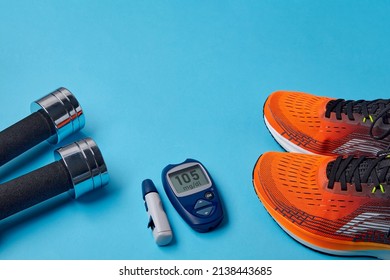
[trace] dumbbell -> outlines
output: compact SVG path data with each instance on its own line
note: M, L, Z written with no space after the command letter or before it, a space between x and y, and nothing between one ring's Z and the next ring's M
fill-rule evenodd
M79 103L72 93L65 88L61 87L31 104L31 113L29 116L0 132L0 166L1 166L40 143L46 140L53 144L56 144L66 137L82 129L85 125L85 119L83 111Z
M56 161L43 167L17 178L0 185L0 220L10 216L30 207L63 193L68 191L75 199L87 193L104 186L108 183L109 179L107 168L100 150L94 141L90 138L86 138L56 150L55 155Z

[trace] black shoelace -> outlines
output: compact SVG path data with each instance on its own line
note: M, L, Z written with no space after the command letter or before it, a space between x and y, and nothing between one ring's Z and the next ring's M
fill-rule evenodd
M362 184L371 184L374 186L371 192L374 193L379 190L382 194L386 192L384 185L385 183L389 183L390 179L390 154L388 151L380 153L377 158L368 158L364 156L359 157L349 156L346 158L340 155L335 161L329 162L327 170L327 175L329 180L328 184L328 188L333 189L335 183L340 181L341 189L342 191L346 191L348 184L353 184L357 192L362 192Z
M381 120L383 124L389 125L390 109L390 99L379 99L371 101L359 100L355 101L351 100L338 99L336 100L332 100L327 104L326 108L325 117L329 119L333 111L336 115L336 119L341 120L344 113L350 120L354 121L355 119L354 114L359 114L363 116L363 122L370 121L372 124L370 128L370 136L377 140L381 140L385 138L390 135L390 127L384 130L383 134L378 135L374 135L373 132L374 127L379 124L378 121Z

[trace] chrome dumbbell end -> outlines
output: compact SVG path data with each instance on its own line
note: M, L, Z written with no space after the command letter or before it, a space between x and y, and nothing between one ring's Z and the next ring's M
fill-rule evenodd
M42 110L48 115L55 129L56 133L51 136L48 140L51 144L56 144L68 136L81 130L85 125L85 118L84 113L77 99L68 89L62 87L41 98L31 104L31 112L35 112Z

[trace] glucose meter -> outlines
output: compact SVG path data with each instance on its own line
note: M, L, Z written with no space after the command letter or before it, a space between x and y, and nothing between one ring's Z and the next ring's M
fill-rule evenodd
M166 193L173 206L184 220L195 230L199 232L207 232L216 228L221 222L224 216L221 201L216 186L207 170L199 161L192 159L186 159L183 163L177 164L172 164L165 167L162 172L162 182Z

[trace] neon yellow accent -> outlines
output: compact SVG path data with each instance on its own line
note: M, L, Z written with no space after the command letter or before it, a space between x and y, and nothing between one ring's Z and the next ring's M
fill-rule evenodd
M373 118L370 114L369 117L369 118L372 123L374 122ZM367 118L365 116L363 119L363 122L366 122Z
M374 186L373 190L372 188L372 193L375 193L378 187L379 187L382 193L385 193L385 190L383 185L381 184L378 185L380 186Z

